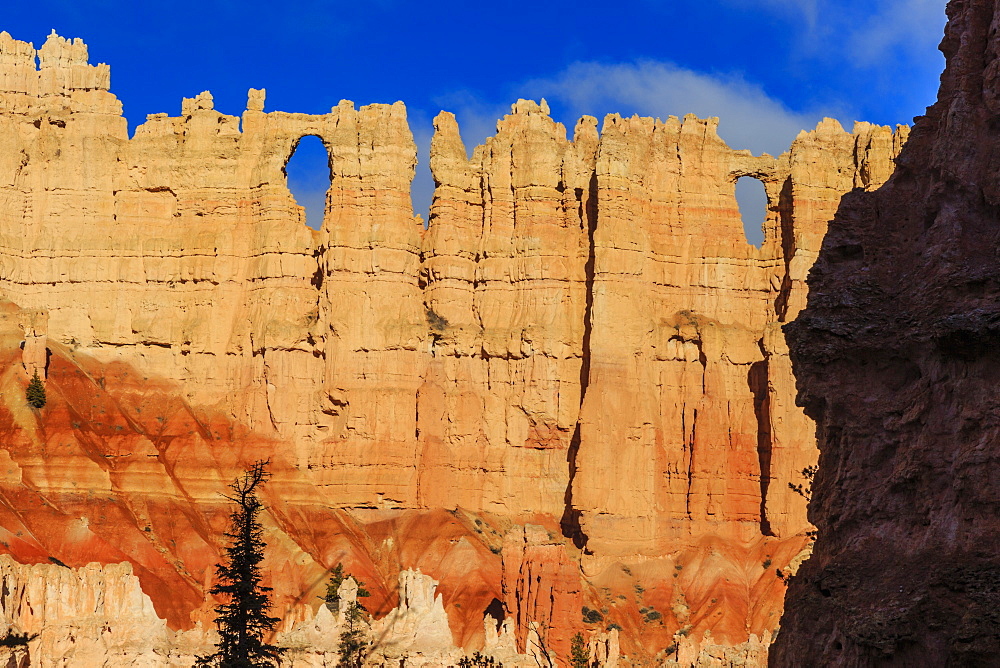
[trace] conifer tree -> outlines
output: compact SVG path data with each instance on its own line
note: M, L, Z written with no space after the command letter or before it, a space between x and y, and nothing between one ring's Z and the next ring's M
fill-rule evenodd
M35 408L39 409L45 406L46 402L46 395L44 386L41 381L36 370L27 387L26 392L26 399L28 404Z
M371 649L371 642L368 637L368 630L366 620L366 611L357 601L353 601L348 607L345 613L346 628L341 634L338 647L339 659L336 668L361 668L364 664L366 658Z
M343 571L343 563L338 563L330 572L330 579L327 584L325 595L321 597L325 602L326 606L330 612L336 614L338 611L340 597L338 592L346 577Z
M372 647L368 634L367 612L355 599L347 607L345 611L346 628L342 632L339 640L338 649L339 659L336 668L361 668ZM340 587L349 576L345 576L342 564L338 564L332 571L324 598L327 606L333 613L338 611L340 598L339 591ZM370 593L362 581L355 579L357 585L356 598L369 597Z
M344 572L343 563L338 563L334 568L329 571L330 577L327 583L325 594L319 598L325 601L326 607L334 614L338 613L340 597L339 589L347 578L350 577L355 580L357 587L356 598L369 597L370 595L363 582Z
M233 494L225 497L237 504L231 515L231 529L225 533L231 544L224 548L225 562L216 566L216 583L209 593L229 599L215 608L219 638L214 655L198 658L196 666L214 666L218 668L271 668L276 665L284 649L264 642L265 635L273 631L280 620L267 614L271 608L270 595L271 588L263 586L260 567L266 545L259 517L263 507L257 496L257 490L269 479L268 460L255 462L247 472L231 484Z
M590 659L589 652L582 634L578 632L571 638L571 655L570 664L572 668L588 668L590 665Z

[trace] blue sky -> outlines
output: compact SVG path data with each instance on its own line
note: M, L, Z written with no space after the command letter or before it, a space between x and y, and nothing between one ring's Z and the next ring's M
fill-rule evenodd
M90 47L91 61L111 64L113 92L122 100L132 128L152 112L179 114L181 99L210 89L221 112L241 114L249 87L267 88L267 110L324 113L344 98L359 103L405 101L424 164L434 115L443 108L457 113L468 149L492 133L496 119L519 97L548 98L554 116L571 128L579 114L603 115L610 112L664 117L689 113L721 117L720 133L733 147L780 154L801 128L810 128L825 115L840 119L848 128L855 119L885 124L908 123L934 101L943 59L937 48L943 29L945 0L653 0L514 2L367 0L339 0L127 2L123 0L40 0L36 2L7 2L0 16L0 30L39 46L52 28L65 37L82 37ZM300 200L320 201L328 182L319 142L304 144L289 167L290 185ZM432 185L425 166L420 167L415 185L415 209L426 216Z

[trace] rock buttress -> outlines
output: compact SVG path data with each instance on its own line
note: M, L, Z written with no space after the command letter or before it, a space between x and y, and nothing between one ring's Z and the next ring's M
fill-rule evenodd
M581 417L582 440L573 483L573 504L581 513L588 550L600 555L663 554L697 536L718 533L743 540L801 535L807 528L804 502L787 489L815 459L810 423L792 403L792 379L780 323L794 317L805 297L804 280L840 196L853 187L856 173L864 170L884 176L884 163L892 163L893 132L861 123L852 136L830 119L796 138L789 153L773 158L730 149L716 134L714 119L658 120L609 116L604 123L596 166L597 221L593 237L594 271L590 319L589 380ZM746 243L734 194L734 182L743 175L763 180L769 200L764 243L760 250ZM889 141L885 149L870 149L868 135Z
M792 580L772 666L995 665L1000 645L1000 497L996 379L1000 371L1000 275L997 259L1000 242L1000 142L996 138L996 117L1000 110L999 5L991 0L953 1L948 6L949 24L941 47L948 60L937 102L916 123L891 180L875 192L855 192L844 198L809 277L809 305L787 329L797 376L800 403L815 421L821 454L808 514L819 530L812 557Z
M588 289L585 272L589 248L587 214L597 141L596 121L582 120L573 141L567 141L565 128L534 102L521 100L498 125L498 132L468 158L451 114L438 116L430 163L437 185L424 251L426 314L431 335L431 360L420 394L421 502L430 506L454 504L513 514L543 513L560 516L568 483L567 454L579 416L585 315Z

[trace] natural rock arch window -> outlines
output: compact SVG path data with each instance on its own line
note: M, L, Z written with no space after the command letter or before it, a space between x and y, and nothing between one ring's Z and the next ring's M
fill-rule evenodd
M735 193L743 225L744 233L748 243L759 248L763 245L764 238L763 226L766 219L767 205L767 198L763 183L757 179L750 177L740 177L735 184Z
M319 230L322 225L325 211L326 194L331 184L330 158L327 149L319 137L312 135L306 135L297 141L284 168L288 188L298 205L305 208L306 223L310 228Z

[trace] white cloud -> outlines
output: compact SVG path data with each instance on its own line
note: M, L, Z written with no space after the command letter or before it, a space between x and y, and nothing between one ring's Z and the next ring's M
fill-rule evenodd
M702 74L669 63L644 61L633 63L577 63L550 78L530 81L516 88L513 97L545 98L554 103L558 118L571 128L576 119L585 114L601 117L606 113L636 114L658 117L693 113L701 117L720 116L719 134L734 148L749 148L757 154L767 152L776 155L786 150L800 130L813 128L824 114L819 112L798 113L767 95L762 88L739 77ZM466 91L437 99L442 107L456 114L467 151L471 154L473 148L495 133L497 120L509 111L509 102L487 102ZM415 211L425 213L431 198L432 186L426 158L430 141L428 121L413 123L420 156L413 196ZM746 216L747 238L758 246L762 239L760 228L765 200L760 184L738 184L737 197ZM825 115L833 115L833 108Z
M734 75L710 75L682 68L670 63L643 61L632 63L576 63L552 78L528 82L523 88L525 95L557 101L573 116L587 114L599 116L613 112L665 118L669 115L682 116L690 112L702 117L720 117L719 133L734 149L747 148L756 153L766 152L776 154L784 152L801 129L812 129L824 114L820 111L804 113L792 111L779 101L767 95L762 88ZM826 109L824 115L841 115L839 109Z
M926 59L928 55L934 57L936 46L942 37L947 0L869 0L865 2L846 0L751 0L760 10L776 12L801 22L797 43L801 52L810 56L839 60L852 67L878 66L886 59L903 55L911 58ZM729 5L746 8L749 0L723 0Z
M766 8L771 8L794 17L803 19L810 31L815 29L819 16L821 0L756 0L756 3ZM747 5L747 0L727 0L731 4L743 6Z
M849 56L856 65L868 66L877 65L897 49L905 51L909 55L935 54L935 49L943 34L945 0L887 0L877 3L877 11L849 33Z

